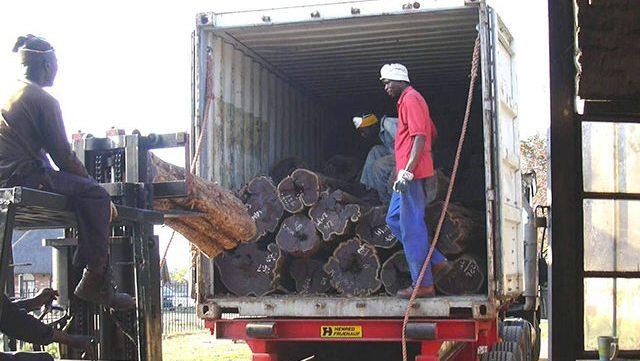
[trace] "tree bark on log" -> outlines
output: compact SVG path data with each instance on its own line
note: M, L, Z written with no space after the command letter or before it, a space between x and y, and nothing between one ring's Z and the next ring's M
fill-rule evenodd
M369 296L379 290L382 284L378 276L378 272L380 268L380 261L374 247L358 240L354 238L340 244L336 249L323 268L330 277L332 286L342 295L364 297Z
M458 255L467 251L474 241L481 238L482 228L477 213L454 203L450 203L447 210L444 222L442 226L437 247L444 254L448 256ZM432 241L443 206L443 202L438 202L428 206L426 214L426 220L428 227L431 241Z
M216 258L215 263L220 273L220 279L229 292L239 296L264 296L272 292L277 288L279 279L280 279L284 260L282 253L275 243L271 243L265 246L258 242L256 243L248 243L239 245L236 249L222 253L219 257Z
M385 287L385 291L391 296L395 296L400 289L404 289L412 285L412 281L409 268L406 259L404 251L398 251L385 261L382 267L380 274L381 281Z
M298 294L307 295L315 295L326 294L331 288L329 276L323 269L324 262L316 259L296 259L291 262L289 272L295 283L295 287Z
M486 279L486 268L479 258L470 254L465 254L450 263L449 270L441 272L435 276L435 287L441 293L447 295L458 295L475 294L479 292Z
M304 215L300 214L294 214L284 220L276 236L276 243L280 249L296 257L309 257L319 250L322 242L311 219Z
M397 238L393 235L386 222L387 206L380 206L378 207L374 207L367 211L359 220L356 227L356 235L362 240L376 247L387 249L394 247L397 243Z
M322 181L322 177L316 173L306 169L296 169L291 175L286 177L278 184L277 188L278 196L284 207L284 209L290 213L297 213L302 211L307 207L313 206L318 200L325 187Z
M207 236L195 237L192 232L186 230L182 227L184 232L191 234L191 238L184 236L203 250L216 248L198 242L212 242L223 248L231 248L243 241L248 241L256 235L256 225L254 221L249 215L244 204L228 190L194 175L187 174L183 168L166 162L155 156L151 155L153 177L155 182L183 180L187 179L189 186L189 193L186 197L154 200L154 209L162 211L183 210L207 213L202 217L184 217L180 220L192 229ZM208 257L213 257L217 254L205 253ZM168 223L178 224L173 222Z
M256 235L253 240L258 240L266 234L275 232L284 213L284 208L277 195L276 187L268 177L263 176L259 176L252 179L240 192L240 198L246 206L249 214L256 223Z
M210 258L214 257L219 254L224 250L216 240L211 239L206 233L202 233L191 227L191 225L179 219L167 219L164 223L167 225L190 241L198 250L206 255Z
M358 221L361 216L360 206L354 203L359 201L356 198L340 190L336 190L328 194L323 194L320 199L309 211L309 215L315 224L317 229L322 235L324 241L329 241L335 235L344 235L349 225Z

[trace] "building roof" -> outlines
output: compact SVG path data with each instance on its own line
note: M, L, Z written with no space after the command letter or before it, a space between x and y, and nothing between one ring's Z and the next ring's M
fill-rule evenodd
M64 235L63 230L33 230L31 231L15 231L12 239L14 264L18 265L23 264L30 264L23 266L16 266L14 270L14 274L22 274L26 273L37 274L52 274L52 252L51 247L46 247L42 245L42 240L46 238L58 238Z

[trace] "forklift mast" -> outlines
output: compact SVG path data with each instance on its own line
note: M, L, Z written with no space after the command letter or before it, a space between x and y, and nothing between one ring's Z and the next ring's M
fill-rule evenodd
M1 248L0 282L6 284L13 283L11 242L13 230L64 229L64 238L43 240L43 246L53 247L53 287L60 292L59 303L70 315L64 330L69 333L89 335L97 340L97 358L101 360L162 360L161 338L162 328L160 292L159 241L152 226L162 224L167 215L153 210L153 199L185 196L188 190L186 180L157 183L153 183L154 172L148 165L151 150L163 148L184 148L185 164L189 164L189 136L185 133L141 135L138 131L128 134L112 128L103 139L78 133L73 136L73 148L91 176L107 190L118 211L118 217L112 222L109 252L114 279L120 290L135 297L137 306L134 310L117 312L105 307L84 302L73 295L73 291L82 275L82 270L72 266L72 256L77 246L77 221L68 199L62 195L21 187L0 189L0 230L3 234ZM61 346L60 351L62 359L80 359L80 351Z

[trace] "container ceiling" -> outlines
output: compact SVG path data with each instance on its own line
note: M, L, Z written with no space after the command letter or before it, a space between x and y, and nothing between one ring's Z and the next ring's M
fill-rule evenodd
M478 10L474 7L387 15L342 18L338 19L229 28L214 28L215 32L229 39L234 39L249 48L293 83L301 86L309 92L331 103L338 103L346 97L353 98L379 97L384 94L379 79L379 68L386 63L398 62L407 66L412 83L422 87L439 86L446 84L463 84L467 80L478 21Z

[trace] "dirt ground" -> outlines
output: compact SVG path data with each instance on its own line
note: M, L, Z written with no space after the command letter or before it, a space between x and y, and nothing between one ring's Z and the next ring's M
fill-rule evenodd
M243 343L235 343L225 340L217 340L206 331L202 331L194 334L173 336L163 340L163 361L247 361L251 360L251 354L247 345Z

